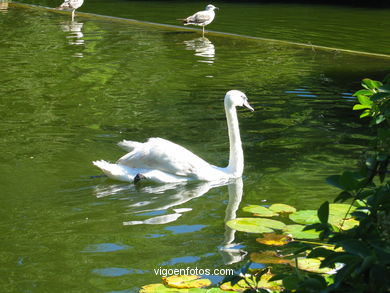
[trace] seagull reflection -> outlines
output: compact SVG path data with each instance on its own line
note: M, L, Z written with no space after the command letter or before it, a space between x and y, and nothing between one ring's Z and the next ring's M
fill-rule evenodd
M0 0L0 13L3 13L4 14L8 12L8 0Z
M194 40L184 41L184 42L188 50L194 50L195 52L194 56L197 56L205 58L204 60L200 60L200 62L212 63L214 62L215 52L215 48L212 42L208 39L204 37L199 37L201 38L192 39Z
M61 23L61 30L68 33L66 37L69 41L70 46L71 45L83 45L84 43L84 38L83 40L84 35L82 31L82 30L84 23L73 21L67 21L69 22L65 22Z

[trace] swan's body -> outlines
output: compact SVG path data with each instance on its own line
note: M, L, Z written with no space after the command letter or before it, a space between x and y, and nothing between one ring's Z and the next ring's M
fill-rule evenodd
M140 178L144 178L151 181L162 183L188 181L192 180L213 181L234 178L238 178L242 176L244 164L244 159L239 130L239 126L237 117L236 106L244 106L253 111L253 108L250 106L244 93L236 90L230 90L225 96L224 102L229 134L230 150L229 165L225 168L217 167L208 163L188 150L181 146L161 138L150 138L147 142L143 143L128 141L123 141L119 143L120 146L130 152L119 159L114 165L103 160L92 162L98 167L109 177L113 179L132 182L136 179Z
M218 8L213 5L209 4L210 5L207 5L204 11L200 11L184 19L179 19L182 20L184 25L189 25L202 26L203 30L203 36L204 34L204 27L209 24L213 21L215 17L215 13L214 10Z
M77 9L81 7L84 1L85 0L66 0L56 9L65 10L72 10L72 21L74 21L75 11Z

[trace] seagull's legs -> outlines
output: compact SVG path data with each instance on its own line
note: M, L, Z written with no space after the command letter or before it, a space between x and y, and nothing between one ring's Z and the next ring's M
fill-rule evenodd
M72 23L74 21L75 11L75 9L73 9L72 12Z
M203 38L204 36L204 31L205 33L204 27L206 26L202 26L202 30L203 28L202 33Z

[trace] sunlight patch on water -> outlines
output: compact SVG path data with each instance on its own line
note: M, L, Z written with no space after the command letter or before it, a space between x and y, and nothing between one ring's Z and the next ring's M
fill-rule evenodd
M165 230L172 231L174 235L175 234L189 233L199 231L205 227L207 226L205 225L180 225L178 226L174 226L166 227Z
M107 277L118 277L126 275L135 274L143 274L146 272L145 271L137 269L130 269L114 267L111 267L109 268L95 269L91 271L95 274Z
M89 245L83 250L80 252L86 253L105 252L111 252L128 249L132 247L131 246L125 245L120 245L113 243L103 243L99 244L95 244Z

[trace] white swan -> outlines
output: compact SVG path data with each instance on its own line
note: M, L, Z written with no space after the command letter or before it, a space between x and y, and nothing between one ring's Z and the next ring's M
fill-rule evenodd
M125 140L119 143L119 146L130 152L119 159L115 164L109 163L103 160L95 161L92 163L100 168L108 177L117 180L132 182L136 182L143 178L154 182L163 183L181 182L193 180L212 181L224 180L234 178L238 178L242 176L244 164L244 159L239 129L239 125L237 117L236 106L243 106L254 112L254 110L249 104L245 94L236 90L232 90L226 93L224 100L224 104L227 121L230 146L230 152L229 163L226 168L217 167L208 163L188 150L181 146L161 138L150 138L147 142L143 143Z

